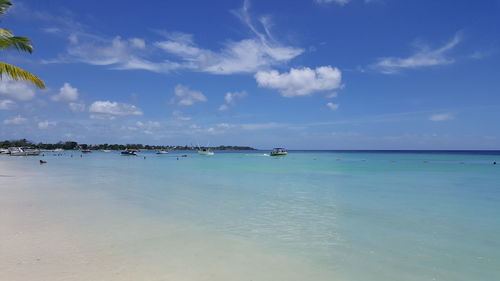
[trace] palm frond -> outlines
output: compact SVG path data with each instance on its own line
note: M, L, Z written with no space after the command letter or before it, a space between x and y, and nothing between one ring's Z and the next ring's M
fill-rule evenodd
M12 2L9 0L0 0L0 16L5 14L8 9L12 6Z
M30 39L26 37L21 37L13 36L15 37L1 38L0 39L0 50L5 49L14 48L20 51L24 51L30 53L34 52L33 51L33 47Z
M45 85L44 83L41 79L34 75L22 69L12 65L2 62L0 62L0 79L3 79L4 76L7 76L11 78L16 81L25 81L33 83L37 87L41 89L45 89Z
M2 28L0 28L0 37L11 37L13 36L13 32L12 34L11 30Z

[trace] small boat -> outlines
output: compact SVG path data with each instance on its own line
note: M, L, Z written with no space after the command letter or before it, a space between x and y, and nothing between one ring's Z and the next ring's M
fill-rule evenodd
M158 150L157 149L156 154L167 154L170 153L166 150Z
M127 150L121 152L121 155L128 156L137 156L137 151L135 150L131 150L127 149Z
M112 151L110 150L106 150L104 149L100 151L105 152L107 153Z
M37 156L39 155L39 151L35 149L24 148L20 147L10 147L8 150L10 155L13 156Z
M90 153L93 152L89 149L82 149L81 152L84 153Z
M198 154L200 155L204 155L209 156L214 155L214 152L209 150L208 148L200 148L202 149L198 150Z
M285 156L289 153L283 148L274 148L272 152L271 151L270 156Z
M9 150L7 149L1 148L0 150L0 154L8 154L9 152Z

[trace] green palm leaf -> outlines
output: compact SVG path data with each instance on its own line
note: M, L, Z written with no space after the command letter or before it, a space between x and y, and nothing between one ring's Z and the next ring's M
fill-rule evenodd
M2 28L0 28L0 37L11 37L13 36L13 32L12 34L11 30Z
M0 49L5 49L14 48L20 51L24 51L30 53L34 52L33 51L33 47L31 41L31 40L26 37L21 37L13 36L15 37L0 38Z
M8 9L12 6L12 2L9 0L0 0L0 15L4 15Z
M0 79L3 79L4 76L7 76L11 78L16 81L20 81L18 80L30 82L36 85L38 88L43 89L45 88L45 85L43 81L36 76L22 69L12 65L2 62L0 62Z

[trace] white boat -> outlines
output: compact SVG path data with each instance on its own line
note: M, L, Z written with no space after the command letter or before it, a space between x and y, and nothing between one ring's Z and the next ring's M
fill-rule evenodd
M112 151L110 150L106 150L104 149L100 151L105 152L107 153Z
M9 150L8 149L0 148L0 154L8 154L9 152Z
M200 155L204 155L209 156L214 155L214 152L209 150L208 148L200 148L202 149L198 150L198 154Z
M121 155L128 156L137 156L137 151L132 149L126 149L126 150L121 152Z
M271 151L270 156L285 156L289 153L283 148L274 148L272 152Z
M19 147L10 147L8 150L10 155L13 156L35 156L39 155L39 151L35 149L31 149Z

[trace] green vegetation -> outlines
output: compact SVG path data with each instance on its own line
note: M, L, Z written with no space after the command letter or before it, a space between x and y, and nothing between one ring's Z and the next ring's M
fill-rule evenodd
M0 142L0 148L17 147L28 147L38 149L51 150L55 149L76 150L80 149L103 150L117 150L134 149L157 150L197 150L197 147L185 146L159 145L128 144L79 144L73 141L60 142L52 144L48 143L34 143L25 139L13 140L11 141L7 140ZM243 146L219 146L215 147L208 147L212 150L255 150L254 148Z
M45 84L41 79L27 71L13 65L4 62L0 62L0 79L7 77L16 81L20 80L29 82L33 83L37 87L41 89L45 88ZM31 41L29 38L25 37L14 36L11 30L2 28L0 28L0 50L16 49L25 52L32 53L34 49ZM9 0L0 0L0 18L4 16L8 9L12 6L12 2Z

